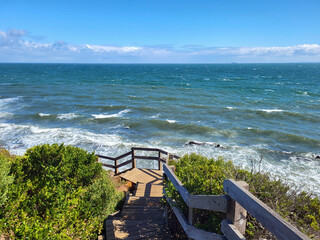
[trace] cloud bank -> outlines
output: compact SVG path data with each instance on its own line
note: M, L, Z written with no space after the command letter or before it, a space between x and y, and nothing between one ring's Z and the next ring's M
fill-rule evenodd
M53 43L44 43L40 37L32 37L27 30L11 29L7 31L0 31L0 62L25 62L80 63L202 63L257 62L320 62L320 44L301 44L293 46L277 47L216 47L188 46L174 47L169 45L155 46L117 46L105 45L83 44L79 45L66 43L65 41L57 41Z

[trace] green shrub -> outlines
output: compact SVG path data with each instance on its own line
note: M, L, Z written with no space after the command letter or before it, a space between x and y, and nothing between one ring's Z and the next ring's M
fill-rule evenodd
M270 175L264 173L244 170L235 167L232 162L226 162L221 158L216 160L212 159L208 159L200 155L192 154L186 155L177 161L172 161L169 163L175 165L176 169L175 173L180 180L191 194L215 195L224 194L223 187L223 180L230 178L240 181L246 181L249 185L249 191L274 210L284 217L288 221L295 225L303 232L313 238L320 239L320 200L304 192L298 193L285 184L281 181L272 179ZM219 233L221 220L225 218L224 214L202 210L194 210L194 220L195 225L203 229ZM250 239L256 239L269 235L253 217L249 215L247 223L247 237ZM171 183L168 183L166 191L169 197L176 200L177 203L186 215L187 211L186 206L182 199L176 191Z
M7 200L7 196L9 188L9 187L13 181L13 177L9 175L10 171L10 166L12 159L12 157L7 150L3 149L0 149L0 208L4 205Z
M27 150L26 154L22 157L18 158L12 163L11 170L14 180L10 186L8 195L9 199L0 213L0 230L5 234L17 239L90 239L95 238L102 228L104 218L115 210L116 205L122 197L122 194L118 193L106 173L102 168L101 164L97 163L97 159L94 153L89 153L79 148L68 146L55 144L51 145L40 145Z

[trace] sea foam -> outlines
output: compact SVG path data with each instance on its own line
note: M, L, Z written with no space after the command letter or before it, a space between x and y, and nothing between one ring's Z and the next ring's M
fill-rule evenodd
M167 119L166 121L169 123L176 123L178 121L175 120L171 120Z
M258 109L258 111L261 111L269 113L276 112L282 112L285 110L277 109Z
M44 117L50 116L50 114L43 113L39 113L39 116Z
M68 120L73 119L79 117L79 115L75 113L66 113L64 114L58 114L57 118L61 120Z
M114 118L124 117L123 116L123 115L131 111L130 109L126 109L119 112L120 113L112 114L92 114L92 116L96 119Z

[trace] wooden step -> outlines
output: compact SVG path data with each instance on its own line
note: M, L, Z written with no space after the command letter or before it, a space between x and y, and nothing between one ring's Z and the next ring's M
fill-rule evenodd
M162 197L145 197L129 196L129 197L126 204L131 205L147 205L152 206L152 205L156 206L157 205L161 205Z
M137 186L137 188L134 195L136 196L145 197L162 197L163 195L163 185L161 184L142 183L141 183L138 183Z

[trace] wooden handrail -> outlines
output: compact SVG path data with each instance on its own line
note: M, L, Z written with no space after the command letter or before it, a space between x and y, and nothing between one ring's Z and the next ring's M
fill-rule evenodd
M160 149L156 148L150 148L136 147L132 147L132 150L137 151L135 150L140 151L155 151L156 152L160 150ZM166 152L162 150L161 150L161 151Z
M106 159L115 161L115 158L110 157L102 155L96 154L97 157Z
M240 204L244 208L254 217L266 228L275 235L277 239L283 240L287 239L294 240L303 239L305 240L310 239L302 233L296 228L286 221L278 214L248 191L243 188L239 183L232 179L224 180L224 191L228 193L229 196Z
M118 160L119 160L132 154L132 151L128 152L113 159Z
M134 158L137 159L153 160L159 160L159 157L147 156L136 156L135 154Z
M117 157L111 157L98 154L95 155L100 158L109 160L114 161L114 165L110 164L102 163L103 166L108 167L114 169L115 174L120 174L119 169L121 167L123 167L129 164L132 164L132 168L136 168L136 159L153 160L158 161L158 169L160 170L161 166L162 168L162 163L168 162L166 161L168 160L161 158L161 154L167 155L169 159L170 158L178 158L180 157L176 155L172 155L162 149L154 148L133 147L132 147L130 151ZM153 156L149 156L135 155L135 151L147 151L152 152L150 151L156 152L158 153L157 157ZM130 155L131 155L131 159L126 161L119 164L118 161Z
M129 160L124 162L118 165L117 164L117 168L119 168L131 163L132 163L133 160L131 159Z
M104 163L101 163L102 165L103 166L111 168L115 168L115 166L113 165L108 164Z
M187 220L176 206L172 204L173 200L166 196L165 197L188 237L194 239L207 239L207 237L211 239L226 239L243 240L245 239L243 235L244 229L238 228L235 222L224 219L221 224L221 229L227 239L219 235L210 236L208 232L201 230L203 232L196 231L192 225L192 210L193 208L223 212L228 216L232 215L235 219L239 219L240 215L243 215L245 210L245 217L247 211L280 240L290 239L295 240L311 240L289 223L283 219L280 215L272 210L247 190L241 185L246 182L237 182L232 179L224 180L224 190L229 195L194 195L190 194L167 164L163 164L164 178L172 182L172 183L188 207L189 209L189 219ZM229 207L233 204L237 205L237 207Z

